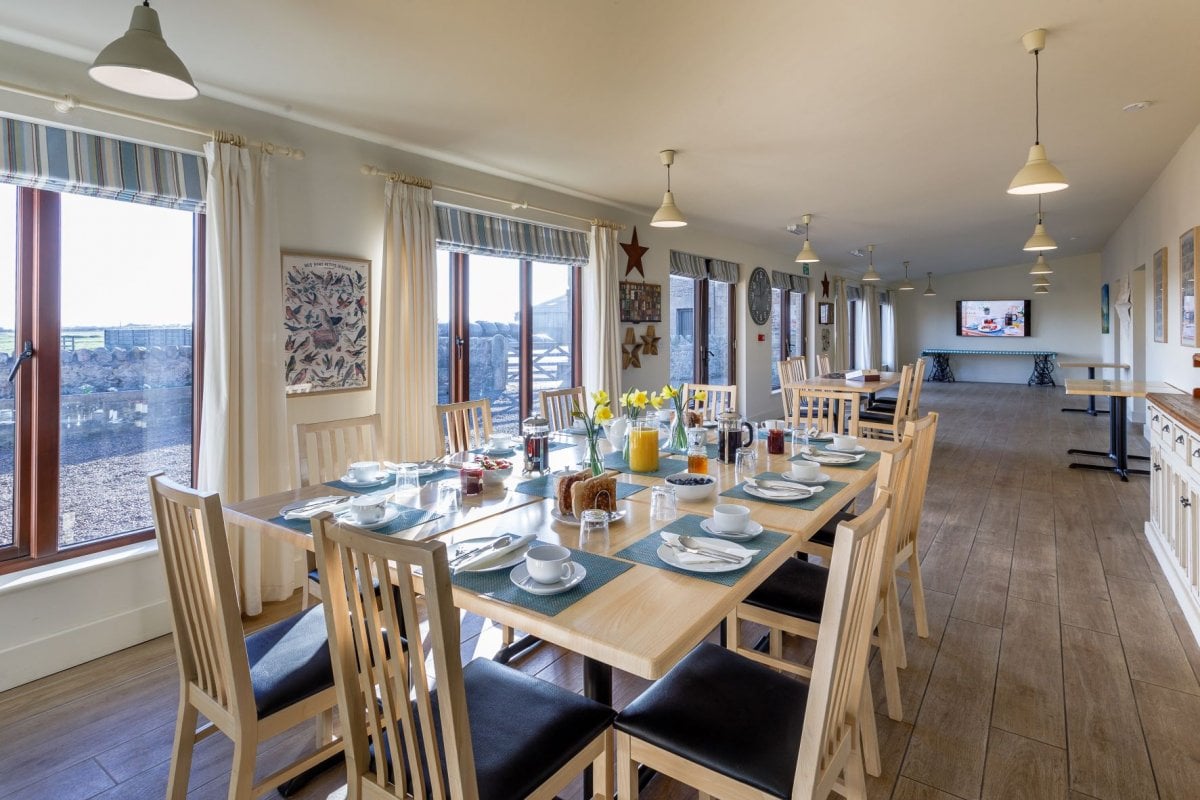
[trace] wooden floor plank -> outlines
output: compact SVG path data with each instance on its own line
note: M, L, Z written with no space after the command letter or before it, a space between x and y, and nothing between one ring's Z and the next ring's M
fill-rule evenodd
M1117 619L1121 642L1131 679L1193 694L1200 694L1200 688L1179 637L1154 584L1113 577L1109 579L1109 589Z
M1057 608L1017 598L1010 598L1004 625L992 718L992 726L1063 749L1067 746L1062 673L1062 648Z
M1009 584L1009 576L1013 553L1012 549L992 544L981 543L977 536L962 576L952 612L955 618L999 628L1003 625Z
M994 728L989 743L983 795L984 800L1066 800L1068 793L1067 755L1065 750Z
M1194 729L1200 719L1200 698L1158 686L1135 681L1134 688L1160 796L1164 800L1194 800L1200 793L1200 741L1194 736L1180 735L1185 730Z

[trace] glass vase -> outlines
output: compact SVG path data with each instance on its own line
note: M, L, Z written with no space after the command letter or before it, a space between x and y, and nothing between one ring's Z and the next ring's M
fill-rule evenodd
M687 435L685 423L685 415L681 412L677 411L670 429L668 448L680 454L686 453L688 445Z
M604 467L598 447L599 429L593 427L587 436L586 466L591 472L593 476L598 476L604 471Z

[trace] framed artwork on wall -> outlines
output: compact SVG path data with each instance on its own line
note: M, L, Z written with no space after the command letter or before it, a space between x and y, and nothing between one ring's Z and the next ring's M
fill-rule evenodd
M284 252L282 256L285 341L285 380L288 387L303 387L309 393L361 390L369 388L369 355L370 339L368 313L370 293L370 260L356 258Z
M818 302L818 324L823 325L833 325L833 304L828 302Z
M661 309L662 305L661 294L661 285L657 284L621 281L619 285L620 322L662 322Z
M1101 322L1101 334L1110 334L1110 307L1109 284L1105 283L1101 288L1100 308Z
M1154 334L1154 342L1167 342L1166 307L1166 297L1168 250L1164 246L1154 253L1152 265L1151 286Z
M1195 249L1197 227L1185 232L1180 238L1180 284L1181 344L1187 347L1196 347L1195 293L1195 276L1196 272Z

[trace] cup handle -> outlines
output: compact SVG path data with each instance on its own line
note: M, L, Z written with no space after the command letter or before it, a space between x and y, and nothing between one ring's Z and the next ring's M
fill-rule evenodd
M561 581L565 583L570 581L575 576L575 566L573 562L567 562L562 565L561 570Z

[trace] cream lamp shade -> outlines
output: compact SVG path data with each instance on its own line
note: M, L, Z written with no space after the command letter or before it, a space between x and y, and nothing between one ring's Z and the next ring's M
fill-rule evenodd
M795 259L795 263L819 263L820 259L812 248L809 238L809 228L812 214L803 214L802 221L805 227L805 240L801 250ZM789 226L789 230L796 232L794 227Z
M897 287L898 291L914 291L915 287L909 279L909 269L910 261L904 261L903 263L905 272L905 276L903 281Z
M1049 287L1051 284L1048 278L1044 275L1039 275L1035 277L1032 285L1035 287Z
M928 297L932 297L936 296L936 292L932 286L932 272L927 272L927 289L923 292L923 296Z
M181 60L169 47L163 38L157 12L150 7L148 1L134 8L129 28L125 34L108 45L99 53L89 70L89 75L99 83L127 93L156 99L175 100L191 99L197 96L198 92L187 69Z
M1057 249L1057 243L1048 233L1043 223L1039 220L1035 227L1033 234L1027 241L1023 249L1032 252L1045 251Z
M1047 157L1044 145L1035 144L1030 147L1028 160L1014 177L1007 191L1011 194L1024 195L1044 194L1066 189L1069 185L1064 175Z
M668 149L660 152L660 159L667 171L667 188L660 206L653 216L650 224L654 227L674 228L686 226L688 223L675 203L670 183L670 171L676 151Z
M1033 289L1035 294L1049 294L1049 286L1037 286Z
M1032 276L1053 274L1053 271L1050 267L1043 254L1039 253L1037 258L1029 273Z

